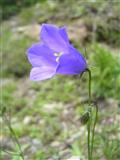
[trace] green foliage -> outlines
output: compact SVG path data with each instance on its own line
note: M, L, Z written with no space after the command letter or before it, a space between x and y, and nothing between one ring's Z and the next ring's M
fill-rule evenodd
M34 22L37 23L35 22L39 23L42 23L46 21L50 18L54 16L56 12L58 12L59 5L57 4L60 4L56 1L51 1L51 2L47 0L45 0L44 3L39 3L41 2L37 3L37 4L25 9L26 10L22 9L19 15L20 21L23 24L29 24ZM31 11L32 9L32 13Z
M73 143L71 147L71 151L73 156L77 156L82 157L82 155L81 151L82 153L80 143L78 140L77 142Z
M107 140L104 142L104 146L103 150L104 154L109 160L118 159L120 156L120 149L119 144L120 146L120 140L116 139L112 140Z
M14 101L14 99L13 95L12 95L16 88L16 85L13 83L9 83L9 84L4 86L3 88L2 86L2 98L0 102L1 104L1 106L9 108L9 107L13 105Z
M88 29L90 32L90 34L88 38L91 42L91 38L94 41L104 42L110 45L115 47L119 47L120 41L120 29L119 31L120 26L119 19L119 15L120 3L117 1L105 1L103 0L101 1L98 0L92 3L87 3L89 9L88 9L86 14L84 17L85 24L87 25Z
M3 19L8 19L10 16L14 15L20 11L21 11L22 8L28 7L38 2L43 2L46 0L19 0L21 1L15 0L10 1L12 0L0 0L0 6L4 7L3 8L3 10L2 15Z
M22 35L22 38L20 34L18 34L14 35L13 31L11 31L9 27L6 27L7 24L5 24L5 29L3 31L4 35L2 39L2 50L3 54L2 55L2 60L1 58L0 63L2 66L2 70L1 70L3 78L4 77L8 77L12 76L21 77L27 73L30 69L30 65L27 61L26 51L28 47L33 41L34 40L26 36ZM4 25L3 26L4 28Z
M14 156L13 155L12 160L21 160L23 159L19 156Z
M68 78L63 76L60 76L56 77L49 81L45 81L44 84L39 85L39 88L38 85L34 84L33 88L34 87L36 86L39 91L38 96L37 94L37 98L35 102L35 105L39 107L44 104L49 103L54 101L59 102L66 103L72 101L70 102L74 101L76 93L77 94L78 94L78 90L76 90L76 86L75 82L77 81L73 81L73 77L68 77ZM64 89L64 94L60 94L63 92L63 87ZM47 96L46 94L47 92Z
M92 67L93 81L93 87L94 93L96 97L114 97L118 99L120 99L120 96L119 92L120 88L120 58L119 53L116 55L112 54L110 50L106 49L105 47L98 44L94 44L92 47L92 63L90 63L94 65L93 69Z
M15 112L19 110L24 106L26 105L26 100L25 98L21 98L17 99L14 94L15 90L16 92L17 87L17 83L13 82L8 82L7 84L2 87L2 98L0 102L1 106L2 106L1 109L5 108L5 112L11 112L9 113Z
M39 149L36 153L35 158L37 160L41 160L46 158L45 152L40 150Z

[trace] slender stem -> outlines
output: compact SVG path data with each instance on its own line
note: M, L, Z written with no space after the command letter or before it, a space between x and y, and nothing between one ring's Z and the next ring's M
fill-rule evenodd
M87 130L88 134L87 136L88 150L88 160L92 160L91 151L91 106L90 108L91 102L91 72L88 68L86 71L88 72L89 78L88 86L89 94L89 120L87 126Z
M16 153L2 149L3 152L7 152L6 153L11 155L12 154L14 156L20 156L20 154L18 153Z
M92 134L91 147L91 156L92 158L93 150L94 141L95 129L98 117L98 107L96 103L95 108L96 110L94 123L93 126Z
M19 154L23 160L24 160L24 156L20 145L15 133L12 127L11 128L10 120L9 122L5 115L4 114L3 120L4 119L7 124L8 127L12 136L18 147L20 152L20 154Z
M91 121L89 116L89 120L87 126L87 133L88 131L87 135L88 133L87 138L88 152L88 160L91 160L91 147L90 149L91 146L90 141L91 133L90 135L91 125ZM90 112L88 113L90 114ZM90 115L90 116L91 116L92 115Z
M89 105L91 105L91 73L90 69L85 70L88 72L89 76L89 81L88 85L89 91Z
M95 118L93 124L93 128L91 132L91 119L92 115L91 106L90 109L90 118L88 124L88 160L92 160L93 158L93 149L94 141L95 129L97 121L98 115L98 107L99 106L95 105ZM89 90L89 107L91 104L91 72L88 68L86 71L88 72L89 76L89 82L88 86Z

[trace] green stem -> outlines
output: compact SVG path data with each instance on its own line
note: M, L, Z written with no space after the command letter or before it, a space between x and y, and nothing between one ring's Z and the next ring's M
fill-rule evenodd
M20 154L19 153L15 153L11 151L9 151L2 149L2 151L7 153L8 154L15 156L20 156Z
M90 118L88 124L88 160L92 160L93 158L93 151L94 141L95 129L97 121L98 115L98 107L99 106L95 105L95 118L93 124L93 128L91 132L91 124L92 118L91 120L92 114L92 112L91 107L89 108L90 112ZM89 81L88 85L89 91L89 106L91 106L91 75L91 71L89 69L85 70L88 72L89 76Z
M91 147L91 156L92 158L93 150L94 141L95 129L98 117L98 107L99 106L95 105L96 113L95 114L95 118L93 126L92 134Z
M90 108L91 102L91 72L88 68L86 71L88 72L89 78L88 88L89 92L89 120L87 126L87 130L88 134L87 137L88 151L88 160L92 160L91 151L91 106Z
M12 127L11 126L10 121L6 118L5 114L3 118L7 125L10 131L11 135L16 143L18 147L20 152L19 156L22 156L20 157L24 160L24 156L20 145L15 133Z
M90 141L91 133L90 135L91 126L91 122L90 115L91 117L90 113L91 114L89 111L89 120L87 126L87 133L88 131L87 135L88 133L87 138L88 152L88 160L91 160L91 146Z
M88 85L89 91L89 105L91 105L91 72L88 68L86 71L88 72L89 76L89 81Z

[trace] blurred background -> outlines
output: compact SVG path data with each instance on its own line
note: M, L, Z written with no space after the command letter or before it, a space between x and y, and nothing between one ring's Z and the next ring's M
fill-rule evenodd
M78 160L77 156L83 160L87 160L86 130L86 126L80 123L80 116L84 113L88 99L88 75L84 74L81 80L79 76L64 76L60 75L53 78L54 79L38 82L33 82L29 80L29 74L31 66L28 62L26 55L27 48L39 41L40 28L42 23L51 23L60 26L66 26L71 43L85 56L92 72L92 98L98 103L99 109L99 117L96 132L94 150L94 160L120 160L120 1L118 0L33 0L0 0L1 27L1 40L0 44L1 48L1 57L0 61L1 67L1 76L0 80L1 84L1 117L0 121L2 126L0 135L1 151L1 159L6 160L20 160L22 159L18 156L4 152L3 150L17 152L18 148L14 143L7 124L1 119L5 114L10 122L17 136L22 148L26 160Z

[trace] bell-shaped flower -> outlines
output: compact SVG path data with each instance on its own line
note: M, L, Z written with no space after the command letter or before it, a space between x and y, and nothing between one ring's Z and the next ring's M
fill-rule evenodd
M40 37L42 42L40 43L33 44L27 51L27 54L29 62L31 63L33 68L32 69L30 75L30 79L34 81L38 81L47 79L51 78L57 74L64 74L71 75L80 74L84 72L87 68L86 60L85 59L81 53L72 46L69 42L68 35L67 35L65 27L63 27L59 28L53 25L49 24L43 24L41 30Z

